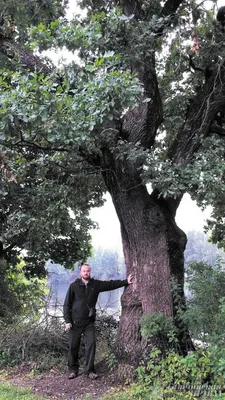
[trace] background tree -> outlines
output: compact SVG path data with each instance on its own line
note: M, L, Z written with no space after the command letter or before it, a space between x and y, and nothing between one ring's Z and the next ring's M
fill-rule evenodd
M105 249L101 247L96 247L98 248L93 248L92 252L92 256L88 258L88 262L91 266L94 274L96 278L101 279L125 279L125 270L123 257L114 249Z
M0 310L1 308L0 317L1 323L4 327L7 324L14 324L25 317L27 322L40 316L43 308L46 303L46 296L47 292L46 287L46 279L41 279L36 277L32 279L28 279L26 276L25 262L21 259L16 265L7 266L6 261L1 259L0 262L0 274L1 280L0 289Z
M203 234L205 233L195 231L187 232L187 243L184 255L185 257L185 268L188 269L189 264L193 262L203 262L214 267L216 266L219 258L223 263L224 259L224 250L220 249L214 244L210 243L209 239L209 235Z
M187 303L188 307L184 317L188 320L188 324L193 338L200 340L209 344L223 347L224 337L224 294L225 276L223 263L218 261L216 266L213 267L205 262L195 262L191 263L187 272L187 283L191 295L189 298Z
M180 351L186 352L190 344L189 335L179 319L178 307L184 307L184 251L187 237L176 224L175 215L183 195L186 190L203 206L213 204L214 212L210 227L222 227L221 213L224 195L224 143L223 112L225 104L224 83L224 47L223 34L215 18L216 7L212 1L212 11L193 1L168 0L162 5L160 1L99 1L85 0L78 3L87 10L85 18L75 17L70 23L64 18L53 21L53 17L58 17L57 12L51 13L48 20L37 13L41 19L27 19L21 30L17 7L10 12L15 31L5 11L3 18L4 22L1 37L1 54L8 69L1 70L1 144L10 161L10 167L17 181L3 184L2 189L9 188L2 204L3 225L2 230L5 240L16 248L21 237L19 248L25 248L36 257L57 259L60 255L64 260L75 260L88 253L88 211L91 206L99 205L102 193L107 190L111 195L120 222L126 271L135 275L135 283L125 291L122 300L122 312L116 348L122 358L136 361L143 353L147 345L140 333L140 318L147 313L161 313L174 319L179 331ZM73 61L59 70L50 63L31 53L33 49L45 50L65 47L79 55L80 62ZM173 297L171 287L175 279L180 292ZM71 221L68 216L68 208L74 211L75 219ZM149 194L146 182L151 182L153 188ZM25 15L28 4L24 2L21 6ZM157 336L151 340L150 345L158 343ZM78 238L78 247L74 246L74 239ZM23 192L27 202L21 201ZM79 250L77 256L74 247Z

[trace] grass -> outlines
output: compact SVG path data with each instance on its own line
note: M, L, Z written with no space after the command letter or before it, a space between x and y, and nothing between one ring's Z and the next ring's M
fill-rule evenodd
M22 388L18 388L9 384L5 383L0 383L0 400L44 400L44 398L36 395L33 395L31 391L28 389Z

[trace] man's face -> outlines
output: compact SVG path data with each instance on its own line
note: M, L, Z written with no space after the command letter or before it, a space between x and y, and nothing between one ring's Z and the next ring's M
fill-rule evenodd
M89 279L91 272L91 268L90 266L82 265L80 271L80 275L82 279L87 280Z

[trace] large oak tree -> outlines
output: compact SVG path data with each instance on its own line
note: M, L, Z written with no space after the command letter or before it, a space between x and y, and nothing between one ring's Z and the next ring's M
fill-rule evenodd
M117 350L123 358L135 361L143 354L149 344L166 345L166 339L158 334L148 344L141 334L140 321L143 315L161 313L166 317L172 317L177 328L178 347L184 353L190 345L188 333L180 318L180 309L185 307L183 290L184 278L184 251L187 237L175 222L176 212L184 193L189 192L203 206L211 203L215 208L210 225L214 228L214 240L223 240L224 159L224 120L225 98L224 49L223 33L215 19L216 7L212 1L212 9L206 9L203 3L198 4L194 1L168 0L164 2L147 0L86 0L78 2L85 12L83 17L76 16L70 21L62 17L63 11L58 0L27 2L23 0L18 8L11 1L2 14L2 26L0 38L1 66L1 103L2 191L1 209L2 233L11 249L25 248L30 255L45 261L48 257L66 264L86 256L88 252L88 209L101 203L102 194L106 191L110 192L120 223L123 248L127 272L135 274L134 284L127 289L122 297L122 312L117 340ZM74 54L65 66L57 67L41 55L43 50L56 49L63 52L66 48ZM73 219L68 212L69 207L74 213ZM33 13L29 8L31 4L36 7ZM7 179L11 172L16 179ZM146 183L151 183L151 190L147 188Z

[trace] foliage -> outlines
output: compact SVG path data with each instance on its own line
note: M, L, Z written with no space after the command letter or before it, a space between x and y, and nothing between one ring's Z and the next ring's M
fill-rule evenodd
M188 326L192 340L198 340L204 346L211 344L216 345L218 349L223 348L224 344L224 340L225 320L224 316L225 308L225 279L224 264L218 259L216 265L212 266L203 261L190 263L186 271L186 277L185 281L187 294L186 305L186 309L178 309L177 317L184 323L184 326ZM150 338L157 335L162 338L166 338L176 349L176 337L178 333L176 325L176 318L169 317L165 317L163 313L152 313L143 316L141 320L141 332L145 337Z
M70 268L75 261L85 260L90 253L90 240L89 229L94 226L88 217L88 212L91 207L102 204L101 196L104 190L98 169L90 168L87 162L89 158L94 159L99 157L98 147L102 140L107 142L112 140L110 128L98 137L91 133L107 120L115 118L127 107L133 104L140 90L137 85L137 79L127 70L118 69L119 58L112 52L95 59L91 58L83 69L73 64L65 70L65 76L60 84L57 73L47 77L34 71L26 74L21 71L3 70L0 82L2 111L0 124L7 141L7 146L14 146L19 129L22 135L21 151L24 143L28 150L16 154L8 149L7 152L10 159L8 166L15 178L13 182L1 181L4 200L1 205L1 212L4 217L7 213L7 220L3 219L2 232L6 246L14 242L27 251L27 259L33 261L33 269L40 274L43 270L43 263L49 258ZM35 142L35 148L31 145Z
M47 291L46 286L46 279L42 279L35 277L28 279L26 276L25 263L21 257L18 263L15 267L10 266L8 270L8 277L9 287L10 291L14 294L20 306L20 310L19 314L27 317L31 318L32 314L37 316L45 304L46 300ZM16 314L18 315L18 311Z
M167 317L162 313L150 313L152 314L147 314L142 317L141 320L141 331L142 335L149 339L158 336L162 341L166 339L167 340L171 343L176 342L176 336L177 330L175 326L174 321L172 317Z
M31 367L29 368L35 372L49 369L52 366L61 364L61 368L66 365L67 341L65 330L62 321L58 321L57 317L53 318L46 316L35 320L29 321L22 319L9 325L2 324L0 331L1 366L18 365L25 361Z
M79 2L88 11L85 17L76 16L71 22L63 18L67 2L49 0L46 4L37 0L31 3L9 1L3 8L2 16L8 31L12 22L16 28L16 35L10 30L10 38L27 49L44 50L65 48L78 54L79 58L58 69L49 61L43 59L41 71L30 68L32 62L30 53L23 53L22 63L18 56L19 48L12 48L10 67L2 69L0 81L1 92L0 99L2 107L0 122L2 137L2 150L9 156L8 168L16 179L12 182L3 179L1 190L5 200L1 203L1 213L4 218L1 230L6 247L15 242L19 250L25 248L28 252L28 269L43 273L43 264L49 257L69 268L76 261L85 260L90 253L90 237L88 232L92 224L88 217L90 207L102 204L102 195L106 189L100 174L99 162L102 158L102 149L106 147L117 157L140 165L145 164L146 168L140 171L144 183L150 181L160 196L177 198L187 191L197 198L200 204L216 203L223 194L219 179L223 174L223 138L210 137L202 142L201 151L195 155L192 161L182 166L171 163L168 154L168 149L171 138L186 114L189 93L195 93L196 84L202 86L204 77L197 73L193 74L188 68L187 55L193 52L193 30L201 45L194 55L200 67L212 61L213 57L222 52L224 46L213 20L213 14L202 6L189 3L186 7L182 5L172 24L169 17L162 18L160 1L155 2L153 8L145 1L142 6L143 20L138 24L133 15L110 2ZM164 140L157 140L150 153L138 140L130 142L115 136L117 121L135 105L148 106L152 99L144 92L139 59L152 52L156 53L160 89L166 108L166 116L158 132L167 132ZM164 43L160 36L156 41L155 32L165 27ZM69 213L68 209L73 210L74 220ZM173 29L173 40L168 40ZM3 28L2 36L7 36ZM8 15L12 20L9 25Z
M88 231L93 225L87 215L87 209L96 204L100 204L99 198L101 191L95 180L94 174L88 179L85 171L79 173L79 196L75 196L71 189L75 187L77 178L73 173L73 169L70 165L70 158L55 153L51 156L45 156L41 150L38 159L32 156L30 165L26 165L26 155L15 155L14 173L18 182L8 182L4 190L4 200L2 204L2 214L5 215L8 209L8 217L2 226L5 245L15 242L27 249L28 270L32 271L36 265L36 272L41 273L45 262L50 257L68 267L73 265L75 256L78 261L89 256L90 248ZM55 125L57 121L56 114L63 123L65 114L65 106L61 111L57 110L57 103L53 98L51 103L56 105L55 116L53 110L52 121L54 121L52 128L56 134ZM28 109L27 95L30 90L28 85L25 92L22 96L26 101L20 101L20 109L23 105ZM50 105L48 96L43 95L46 103L41 106L44 113ZM41 118L40 118L40 129L46 129ZM65 169L60 180L57 172ZM80 162L79 157L75 166L74 174ZM66 132L65 125L57 128ZM74 210L72 219L68 209ZM52 124L48 119L49 130ZM52 164L53 158L58 166ZM17 204L12 201L16 196ZM85 195L87 204L85 206Z
M9 283L7 273L7 265L6 261L1 259L0 262L0 315L0 319L5 318L9 315L9 320L11 315L10 311L12 312L18 311L19 307L19 306L15 293L12 293L12 292L9 287Z
M0 330L0 367L14 366L26 363L27 367L31 372L36 374L50 369L55 366L64 371L67 366L68 340L68 331L65 330L65 326L60 309L54 316L54 312L49 303L46 307L42 309L42 315L31 320L25 317L21 317L14 320L9 324L1 323ZM98 313L96 321L97 342L96 363L103 360L112 350L115 340L116 334L118 327L118 322L113 317ZM85 360L85 346L83 337L81 342L80 357L80 363L84 366ZM110 356L108 361L113 360L113 355Z
M199 350L192 354L190 354L185 357L180 356L176 353L170 351L164 359L161 355L161 351L156 348L153 348L147 365L140 365L137 369L137 381L129 386L129 388L110 397L105 396L105 399L141 399L145 400L152 399L186 399L193 400L210 398L214 400L225 397L221 393L225 383L224 379L225 365L225 354L218 353L214 347L206 350Z
M157 377L162 379L164 386L171 385L185 384L188 385L202 385L208 381L212 385L222 386L224 383L224 370L221 366L221 359L216 359L218 355L213 348L210 350L199 350L183 358L183 357L174 352L169 352L166 358L161 358L159 349L153 349L152 353L151 353L147 367L141 365L137 370L140 382L144 376L144 383L151 385L157 380Z
M66 7L68 4L67 0L62 1L60 0L46 0L48 1L38 0L30 2L25 2L22 0L18 0L16 3L12 0L8 0L6 3L4 0L0 2L1 18L1 35L5 35L9 36L15 34L15 27L16 29L16 33L19 34L20 38L25 41L27 38L27 33L24 27L34 26L42 21L49 23L53 18L57 18L61 17L65 15Z
M1 288L0 295L1 321L9 323L15 323L19 318L24 317L31 320L39 315L42 311L42 309L46 302L46 296L47 292L46 287L46 279L35 277L28 279L24 260L20 258L15 266L9 265L3 260L0 260Z
M225 290L225 280L224 265L218 259L217 264L214 268L210 265L204 262L191 263L188 268L186 280L188 288L190 294L187 301L187 310L182 317L187 321L193 338L202 340L208 343L214 343L223 346L224 338L224 320L225 300L224 296Z

